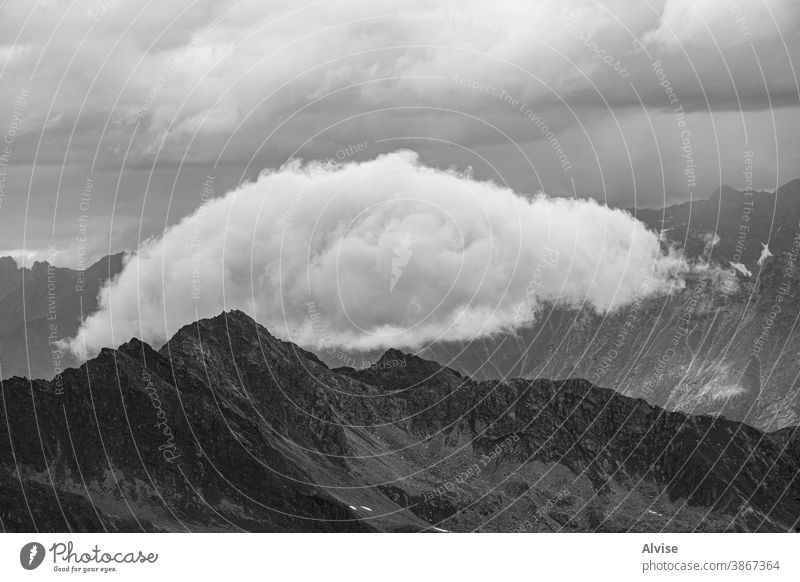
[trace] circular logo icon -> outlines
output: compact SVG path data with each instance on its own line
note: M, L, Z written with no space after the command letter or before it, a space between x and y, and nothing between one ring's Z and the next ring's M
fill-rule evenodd
M30 542L23 546L20 552L20 562L23 568L27 570L33 570L40 566L45 557L45 549L43 545L37 542Z

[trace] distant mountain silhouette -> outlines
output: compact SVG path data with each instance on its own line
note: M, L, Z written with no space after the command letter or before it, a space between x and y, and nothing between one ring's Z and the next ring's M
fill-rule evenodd
M70 353L59 353L53 341L74 336L84 318L97 310L97 295L103 284L121 271L124 253L119 253L102 258L82 272L67 268L55 267L44 261L37 261L29 268L20 268L11 257L0 257L0 378L7 378L15 375L39 378L53 378L59 369L77 365L77 361Z
M790 249L800 226L800 179L795 179L783 185L774 193L759 191L745 192L726 186L719 188L707 200L697 200L657 210L638 209L631 212L657 232L667 231L666 236L691 258L702 257L710 235L716 234L720 240L705 259L727 266L735 257L754 272L753 268L761 252L761 243L768 243L774 254Z

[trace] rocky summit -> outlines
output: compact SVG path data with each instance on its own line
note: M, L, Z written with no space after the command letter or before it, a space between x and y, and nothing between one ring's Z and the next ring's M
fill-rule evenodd
M58 383L14 377L3 381L0 405L0 524L5 531L323 531L453 532L480 531L795 531L800 517L800 439L794 426L768 433L721 417L674 412L584 381L517 380L481 382L418 356L390 350L368 369L330 368L313 354L273 336L242 312L234 311L184 327L158 351L137 340L104 351L78 368L66 370Z

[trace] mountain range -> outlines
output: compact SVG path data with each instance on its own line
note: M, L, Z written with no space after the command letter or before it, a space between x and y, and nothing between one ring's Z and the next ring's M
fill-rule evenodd
M800 424L800 391L794 387L800 374L800 336L795 332L800 306L797 290L797 258L800 251L800 178L772 192L739 191L725 185L708 198L656 210L630 209L633 214L662 236L664 246L680 250L693 269L665 295L643 297L641 301L610 313L599 313L586 304L579 308L548 304L536 314L533 322L515 332L467 342L437 342L420 349L417 354L480 380L511 378L581 378L665 408L693 414L718 414L768 430ZM37 262L30 268L19 268L11 258L0 258L0 379L15 376L52 378L58 369L79 364L72 354L58 351L52 340L74 336L82 319L97 309L97 291L122 270L123 253L103 258L83 272ZM363 362L380 358L379 351L362 354ZM337 362L320 353L320 357L333 367ZM82 277L81 292L75 292L77 278ZM53 309L56 321L47 319Z
M368 369L329 368L313 354L276 338L242 312L234 311L181 328L159 351L135 339L63 373L60 382L14 378L2 382L0 445L0 523L5 531L781 531L797 530L800 513L800 437L793 427L768 433L719 417L671 412L581 380L519 380L478 382L450 368L391 349Z
M122 270L124 255L107 256L83 272L38 262L24 269L8 258L0 259L0 502L0 526L6 531L795 531L800 515L800 405L797 320L800 315L796 263L800 248L800 179L769 193L721 188L708 199L657 210L630 210L662 237L663 247L681 250L690 268L668 293L646 297L611 313L549 304L536 314L534 323L514 333L471 342L433 344L413 355L396 350L363 355L375 364L362 369L343 367L276 337L239 310L186 325L161 347L133 339L82 364L56 348L55 340L73 336L84 318L97 309L99 289Z

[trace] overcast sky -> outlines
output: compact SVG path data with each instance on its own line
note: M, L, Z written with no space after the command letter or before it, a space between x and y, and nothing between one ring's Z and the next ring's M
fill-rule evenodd
M55 244L55 263L76 267L81 235L88 235L87 261L111 251L133 248L193 211L200 203L291 159L365 160L401 148L414 149L427 166L473 168L473 176L508 185L519 192L598 198L614 205L655 207L707 196L722 183L743 187L747 153L753 151L754 187L769 190L800 175L800 115L796 58L800 57L800 4L794 0L541 1L339 1L301 2L200 0L170 2L14 0L0 3L0 134L0 254L24 252L42 259ZM213 176L213 193L202 187Z

